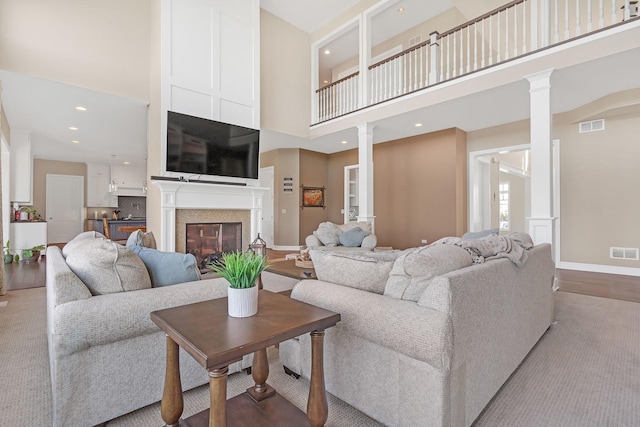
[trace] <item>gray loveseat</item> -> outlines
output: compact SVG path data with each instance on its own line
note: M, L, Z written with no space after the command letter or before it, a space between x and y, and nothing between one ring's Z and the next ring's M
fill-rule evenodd
M324 222L319 224L318 228L310 235L305 238L305 243L308 249L336 250L337 251L373 251L377 244L377 239L376 235L372 233L372 228L371 223L365 222L351 222L344 224L335 224L331 222Z
M507 258L488 260L479 265L472 265L473 260L465 259L464 249L443 245L432 252L415 249L397 253L348 254L311 252L319 279L300 281L293 289L291 297L341 314L342 322L326 331L324 344L324 362L327 391L375 419L389 426L470 426L552 323L553 313L553 278L555 273L550 244L541 244L524 252L524 265L519 266ZM310 374L310 343L307 335L280 344L280 359L284 366L308 379Z
M47 328L52 386L53 426L93 426L161 400L165 373L166 342L164 334L150 319L150 313L155 310L227 296L227 282L220 278L194 281L166 286L93 295L89 288L68 265L66 261L75 257L73 265L78 266L78 257L71 252L65 260L59 247L47 247L46 260ZM185 391L208 382L208 373L181 349L180 357L182 386ZM141 279L133 279L131 269L140 269L133 262L120 268L119 277L123 279L120 285L126 289L135 288ZM229 367L229 374L251 366L253 356L249 356ZM126 252L119 244L116 250L120 258ZM84 254L94 253L85 248L80 248ZM110 282L106 273L101 281ZM105 240L104 245L118 245Z

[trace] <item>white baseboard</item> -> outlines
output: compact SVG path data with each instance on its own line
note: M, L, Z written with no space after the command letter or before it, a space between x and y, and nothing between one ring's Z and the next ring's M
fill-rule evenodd
M605 265L591 264L567 262L560 262L556 267L561 269L574 270L593 272L600 273L624 275L631 276L640 276L640 268L624 267Z
M274 246L270 248L270 249L278 251L300 251L301 247L302 246L286 246L274 245Z

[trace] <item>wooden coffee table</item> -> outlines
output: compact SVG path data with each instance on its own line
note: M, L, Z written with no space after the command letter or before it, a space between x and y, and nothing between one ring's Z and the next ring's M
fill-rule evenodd
M316 279L317 277L314 268L305 268L299 267L295 265L295 260L287 260L275 262L269 266L266 270L272 273L281 275L293 278L306 279Z
M233 426L323 426L328 415L323 368L323 344L324 330L340 322L340 314L260 289L257 315L245 318L235 318L227 316L227 297L151 312L151 318L166 334L167 355L165 383L161 407L161 415L167 426L199 426L220 427ZM307 409L307 415L277 393L266 383L269 371L266 348L305 333L311 334L312 368ZM211 408L181 421L183 402L180 379L179 358L179 346L185 350L209 372ZM228 364L241 360L243 356L254 352L252 374L256 385L230 400L226 401Z

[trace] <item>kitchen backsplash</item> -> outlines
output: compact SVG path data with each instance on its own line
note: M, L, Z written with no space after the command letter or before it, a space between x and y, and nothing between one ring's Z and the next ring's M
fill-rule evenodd
M95 212L97 212L98 219L101 219L103 210L107 215L110 219L113 210L119 210L118 218L126 218L130 213L132 217L146 217L146 197L132 196L118 196L118 208L92 207L87 207L87 219L95 219Z

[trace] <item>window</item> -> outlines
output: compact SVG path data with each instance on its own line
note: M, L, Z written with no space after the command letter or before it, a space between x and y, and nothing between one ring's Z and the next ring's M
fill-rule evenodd
M499 220L500 230L510 231L510 216L509 209L510 205L509 201L510 197L510 185L509 181L505 181L499 183Z

